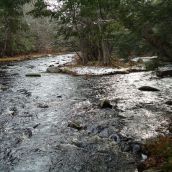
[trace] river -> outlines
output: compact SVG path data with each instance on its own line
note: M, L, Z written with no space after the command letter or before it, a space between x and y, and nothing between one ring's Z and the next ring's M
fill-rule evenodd
M131 150L125 150L129 140L139 143L150 137L167 132L168 117L172 112L172 108L164 103L168 100L172 98L172 78L156 79L151 72L142 72L119 75L89 77L83 76L72 76L64 74L51 74L45 72L48 66L54 63L60 58L72 55L65 55L63 56L49 57L20 62L8 63L1 64L0 69L0 83L1 87L0 96L0 172L84 172L137 172L137 166L134 154ZM100 109L99 104L100 100L105 98L110 100L114 109ZM161 90L158 92L143 92L138 90L139 87L146 85L153 86ZM110 136L117 134L121 138L125 138L123 149ZM82 131L74 128L68 127L69 122L76 122L85 127ZM34 72L41 73L41 77L37 78L26 77L25 74Z

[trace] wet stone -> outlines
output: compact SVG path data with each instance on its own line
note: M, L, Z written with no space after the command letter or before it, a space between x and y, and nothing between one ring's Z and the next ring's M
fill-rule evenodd
M143 86L138 89L141 91L150 91L155 92L153 91L157 92L155 91L161 91L158 89L153 87L147 86Z
M33 128L36 129L40 124L41 123L34 125Z
M41 77L41 74L37 73L29 73L24 76L28 77Z
M165 104L171 106L172 106L172 100L170 100L165 103Z
M112 106L109 100L102 100L100 103L100 107L103 108L112 108Z
M23 133L25 133L23 134L29 138L32 137L32 133L31 129L27 128L25 129L24 129Z
M57 73L61 72L61 69L59 67L51 66L47 68L47 72L50 73Z
M68 125L68 127L73 128L78 130L82 130L86 128L83 126L78 122L69 122Z
M167 67L159 68L160 69L156 72L157 76L162 78L165 77L172 77L172 65L171 67Z
M4 85L1 85L0 83L0 91L4 91L8 90L8 86Z
M18 111L16 107L11 107L9 110L9 115L16 116L18 113Z
M38 106L38 108L42 108L45 109L50 107L46 104L39 103Z
M141 153L141 145L134 143L131 144L132 152L133 154L137 154Z
M110 136L110 140L111 139L117 143L120 143L121 141L121 136L118 134L113 134Z
M30 92L25 89L21 89L16 92L18 92L23 94L27 96L27 97L31 96L31 92Z
M99 136L103 138L108 138L109 136L109 132L107 128L105 129L99 133Z

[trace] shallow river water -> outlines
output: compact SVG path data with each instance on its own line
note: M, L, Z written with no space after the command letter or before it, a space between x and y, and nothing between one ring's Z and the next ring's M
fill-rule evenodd
M49 57L26 61L7 64L1 64L0 69L0 172L92 172L133 172L137 171L135 156L131 150L127 150L125 140L123 148L118 143L118 137L124 138L139 143L150 137L167 132L168 117L172 114L172 108L164 103L172 98L172 78L156 79L151 72L145 72L133 73L122 75L115 75L100 77L91 77L81 76L77 77L63 74L51 74L45 72L48 66L56 62L60 58L71 56L72 55L65 55L63 56ZM105 98L112 102L113 109L100 109L99 102ZM140 92L138 88L146 85L152 86L161 90L158 92ZM83 131L68 127L69 122L78 123L83 126ZM29 78L24 75L28 73L41 73L42 76L38 78ZM111 139L112 134L117 140Z

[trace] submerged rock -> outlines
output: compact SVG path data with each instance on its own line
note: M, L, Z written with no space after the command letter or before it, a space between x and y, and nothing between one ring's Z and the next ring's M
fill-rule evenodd
M27 97L31 96L31 92L30 92L25 89L21 89L16 91L18 92L27 96Z
M103 108L112 108L113 107L110 102L109 100L105 99L106 100L102 100L100 103L100 107Z
M161 91L158 89L153 87L147 86L143 86L138 89L141 91Z
M27 137L29 138L32 137L32 133L31 129L27 128L25 130L24 128L23 134Z
M37 73L29 73L24 76L28 77L41 77L41 74Z

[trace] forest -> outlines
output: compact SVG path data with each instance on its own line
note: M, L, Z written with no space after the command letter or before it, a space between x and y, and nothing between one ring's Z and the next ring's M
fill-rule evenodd
M172 167L172 0L0 0L0 172L162 172L172 172Z
M59 47L64 47L64 43L70 50L81 51L80 56L84 64L90 61L98 61L106 65L111 63L112 58L120 58L122 57L128 59L134 56L142 55L157 55L161 58L171 60L171 46L172 38L171 33L172 23L171 14L172 4L171 0L146 0L106 0L108 1L100 0L74 0L70 1L66 0L62 0L56 3L52 9L47 7L51 4L40 0L36 1L22 0L1 0L0 9L0 21L1 25L0 30L0 48L1 56L12 56L18 54L33 52L50 51L57 51Z

